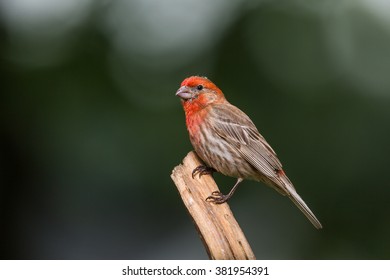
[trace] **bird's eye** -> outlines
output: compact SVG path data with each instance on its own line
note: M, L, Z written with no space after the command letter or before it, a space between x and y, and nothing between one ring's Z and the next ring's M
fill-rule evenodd
M203 89L203 85L198 85L197 88L197 90L202 90Z

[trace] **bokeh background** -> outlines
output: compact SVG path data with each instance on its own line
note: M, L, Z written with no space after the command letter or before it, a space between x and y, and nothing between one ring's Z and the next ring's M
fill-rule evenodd
M390 131L390 2L383 0L284 1L218 0L153 1L149 0L65 0L0 0L1 59L0 132L0 250L2 259L206 259L207 255L170 177L171 171L191 149L180 101L174 95L182 80L189 75L205 75L221 87L229 101L245 111L277 152L298 191L324 225L324 229L317 232L288 199L256 182L245 181L229 204L259 259L388 259L390 255L390 185L389 181ZM226 193L236 180L215 175L220 188Z

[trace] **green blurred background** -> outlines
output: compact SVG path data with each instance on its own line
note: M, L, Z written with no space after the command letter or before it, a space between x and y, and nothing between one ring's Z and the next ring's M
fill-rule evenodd
M390 184L388 179L390 146L390 3L382 0L285 1L127 0L110 1L76 0L1 0L0 5L1 58L0 181L1 259L206 259L207 255L170 177L171 171L191 149L180 101L174 94L183 79L190 75L206 75L223 90L229 101L245 111L277 152L298 191L323 224L325 229L317 232L288 199L256 182L245 181L229 203L258 259L388 259L390 255ZM233 184L235 179L215 175L218 185L226 193Z

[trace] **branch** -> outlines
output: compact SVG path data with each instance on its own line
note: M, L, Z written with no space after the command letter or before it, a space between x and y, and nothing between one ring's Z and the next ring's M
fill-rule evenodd
M227 203L221 204L215 204L204 200L213 192L219 189L211 176L205 175L199 179L197 175L195 179L192 178L192 170L198 166L203 164L194 152L190 152L184 159L182 164L176 166L172 172L171 176L187 209L193 220L210 259L256 259L242 231L234 217Z

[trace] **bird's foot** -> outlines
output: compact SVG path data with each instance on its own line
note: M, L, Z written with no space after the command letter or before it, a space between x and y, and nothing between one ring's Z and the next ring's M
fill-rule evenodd
M194 169L192 173L192 178L195 178L196 175L199 174L199 178L204 175L208 175L211 174L217 171L214 168L205 166L204 165L200 165Z
M222 204L226 202L231 196L229 195L225 195L220 192L221 191L213 191L211 195L206 198L206 201L211 202L217 204Z

